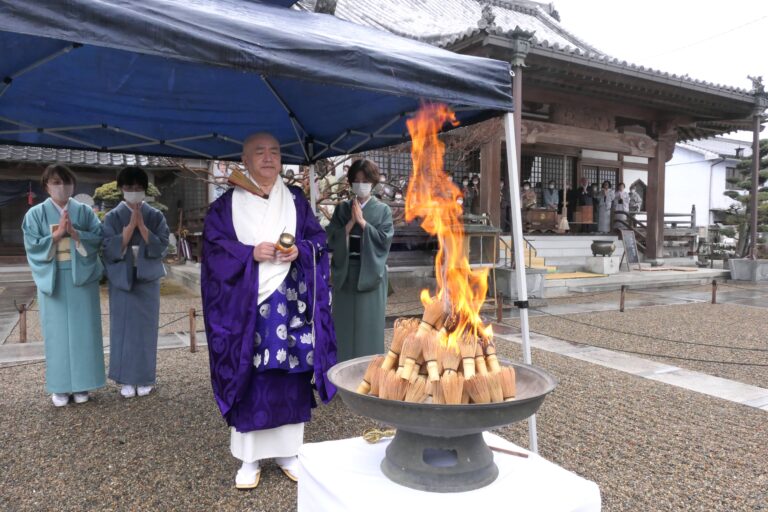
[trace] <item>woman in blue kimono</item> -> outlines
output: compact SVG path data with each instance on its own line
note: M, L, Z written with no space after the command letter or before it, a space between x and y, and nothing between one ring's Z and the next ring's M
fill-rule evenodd
M46 390L51 393L54 405L60 407L68 404L72 394L76 403L83 403L89 400L89 391L105 386L105 377L99 293L99 282L103 269L98 254L102 233L99 220L90 207L71 198L77 179L68 168L62 165L51 165L42 173L41 186L51 197L27 211L22 224L26 254L38 291L40 318L45 346L46 372Z
M168 248L169 231L164 215L144 201L149 182L147 174L140 167L126 167L118 175L117 184L123 193L124 201L106 215L103 224L103 256L109 281L110 319L110 351L109 378L122 385L120 393L126 398L148 395L155 384L160 292L160 279L166 274L162 259Z

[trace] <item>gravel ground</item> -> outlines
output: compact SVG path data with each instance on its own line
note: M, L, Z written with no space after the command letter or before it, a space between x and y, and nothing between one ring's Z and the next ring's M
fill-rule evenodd
M0 408L3 412L0 433L0 510L154 510L295 511L296 487L271 463L266 466L259 489L245 493L231 488L238 464L228 453L228 432L217 411L210 389L206 351L192 354L185 350L161 350L158 362L159 388L152 395L127 401L119 397L115 385L99 391L88 404L53 408L43 388L44 366L39 364L0 369ZM536 364L554 373L561 383L545 402L538 417L540 452L544 457L600 484L605 511L768 511L767 413L754 409L535 349L533 356ZM373 422L350 413L337 398L329 405L317 409L304 437L309 442L357 436ZM524 447L528 442L524 423L501 429L500 434ZM502 340L498 348L500 355L519 360L519 346ZM514 497L510 495L509 508L514 507Z
M768 339L765 328L766 309L743 306L743 305L699 303L629 309L624 314L617 311L588 313L558 316L532 316L529 321L533 331L557 338L623 351L636 352L638 356L762 387L768 387ZM700 360L729 362L734 364L705 363ZM504 323L517 326L518 322L512 318ZM612 330L617 330L635 334L616 333ZM739 350L744 348L757 350Z

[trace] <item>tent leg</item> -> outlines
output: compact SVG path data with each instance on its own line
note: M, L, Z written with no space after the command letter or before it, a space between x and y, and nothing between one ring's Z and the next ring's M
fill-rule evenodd
M528 303L525 266L523 246L522 221L519 185L519 170L517 166L517 161L513 113L507 113L504 117L507 159L507 176L510 198L513 242L515 262L515 269L517 288L517 304L519 314L522 340L523 362L531 365L531 354L528 315ZM529 431L529 449L538 454L536 419L534 414L528 419Z
M314 163L312 163L309 168L309 179L310 201L311 207L314 214L317 214L317 196L318 194L316 180L316 168Z

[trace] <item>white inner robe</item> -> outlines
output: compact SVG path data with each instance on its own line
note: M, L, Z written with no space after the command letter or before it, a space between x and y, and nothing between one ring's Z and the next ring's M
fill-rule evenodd
M230 447L232 455L243 462L252 463L264 459L278 457L289 457L297 455L300 447L303 443L304 423L297 423L280 426L275 428L241 433L231 426L231 434Z
M258 196L236 186L232 200L232 214L233 224L238 240L244 244L256 246L263 242L276 243L283 232L289 233L295 236L296 230L296 211L292 193L278 176L267 200ZM259 264L259 284L258 303L260 304L270 296L280 285L286 277L290 269L290 263L266 261Z
M233 224L238 240L242 243L255 246L263 242L276 243L282 233L286 232L296 236L296 209L291 192L279 176L267 199L257 196L238 187L234 191L232 201L232 214ZM250 463L267 458L295 456L303 443L304 423L296 423L273 428L242 433L231 427L230 451L234 457L244 462ZM290 269L290 263L267 262L259 263L259 284L258 303L260 304L274 293L287 276Z

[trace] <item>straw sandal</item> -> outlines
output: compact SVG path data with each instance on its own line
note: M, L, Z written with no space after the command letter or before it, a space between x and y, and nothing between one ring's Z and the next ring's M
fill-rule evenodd
M236 480L235 487L238 489L253 489L257 487L260 482L261 473L261 469L258 465L252 480L249 475L250 469L244 471L245 468L241 467L238 471L236 475Z

